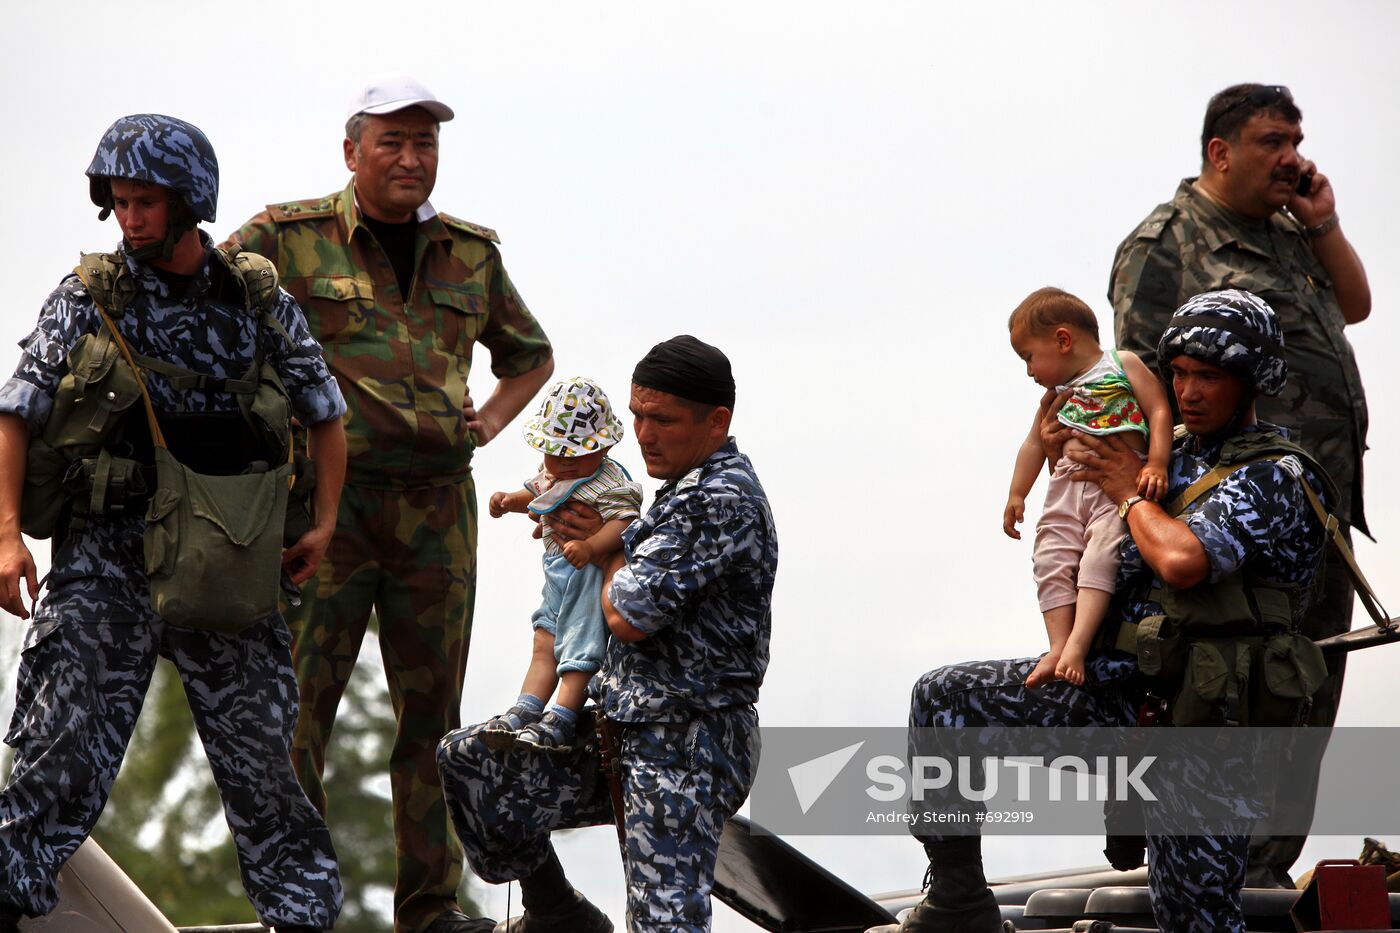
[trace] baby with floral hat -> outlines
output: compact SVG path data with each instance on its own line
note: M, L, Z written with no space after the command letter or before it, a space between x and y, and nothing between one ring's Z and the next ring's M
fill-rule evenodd
M535 748L566 751L572 743L578 714L585 702L587 682L600 666L608 632L601 605L602 558L621 550L623 530L641 513L642 489L606 451L622 439L623 429L602 389L591 380L574 376L550 387L536 416L525 422L524 439L543 455L543 468L518 491L493 493L488 504L493 519L510 512L527 513L537 520L568 502L580 502L597 510L605 524L589 538L558 543L546 521L539 524L545 547L543 565L545 580L541 604L532 617L534 638L532 658L516 704L484 725L481 733L488 746L502 750L516 743ZM543 703L559 686L555 703L546 710Z

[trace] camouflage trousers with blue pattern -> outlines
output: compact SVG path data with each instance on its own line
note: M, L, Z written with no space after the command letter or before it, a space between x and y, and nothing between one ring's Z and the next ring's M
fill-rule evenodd
M637 933L702 933L711 929L710 895L722 826L747 797L757 766L759 739L757 713L750 705L701 714L684 723L621 724L621 781L625 819L624 867L627 888L628 929ZM586 714L580 719L579 740L567 756L552 756L517 748L503 753L490 751L477 735L478 725L450 733L440 745L439 764L452 817L472 868L484 881L502 883L528 876L549 859L551 830L614 822L610 792L598 765L596 741L588 740L593 724Z
M178 672L221 797L238 856L243 885L261 923L332 928L343 900L336 859L327 827L298 785L288 753L298 703L287 629L279 617L259 623L237 635L219 635L171 628L158 619L94 623L66 616L36 619L27 632L17 678L15 711L5 741L15 749L12 772L0 800L0 899L36 916L50 912L58 902L57 874L96 824L118 772L159 656L169 657Z
M1143 692L1135 661L1125 655L1090 657L1083 688L1058 680L1033 690L1023 684L1038 659L1001 660L966 663L940 668L923 675L913 687L910 716L910 729L934 727L1027 726L1049 727L1126 726L1135 724ZM1148 835L1148 891L1159 928L1180 933L1244 932L1244 920L1240 898L1248 849L1247 818L1240 833L1213 835ZM1190 816L1194 794L1217 794L1220 786L1249 786L1246 761L1226 775L1192 769L1188 763L1175 772L1168 796L1158 794L1168 812ZM1239 809L1248 814L1255 802L1246 796ZM938 837L917 836L923 843L937 843Z

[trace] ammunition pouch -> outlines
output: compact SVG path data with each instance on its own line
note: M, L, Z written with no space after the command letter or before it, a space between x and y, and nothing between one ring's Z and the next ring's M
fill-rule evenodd
M144 463L127 458L114 457L104 448L97 457L80 459L69 463L61 484L71 504L71 520L74 527L81 527L81 523L91 517L119 517L140 515L150 498L152 469Z
M68 371L60 381L43 434L30 440L21 505L21 531L33 538L49 538L54 534L71 495L91 499L92 487L83 488L71 472L78 463L88 461L94 470L103 451L114 444L121 435L126 413L141 397L141 386L131 368L121 359L120 351L106 330L81 336L68 354ZM75 512L82 508L75 503Z
M1288 726L1303 723L1311 706L1311 698L1328 674L1321 652L1311 640L1291 630L1296 587L1256 584L1251 586L1238 575L1213 584L1183 590L1157 589L1151 597L1165 609L1165 614L1146 617L1120 634L1117 647L1137 654L1139 668L1153 692L1168 700L1172 723L1181 726Z
M260 363L256 375L256 389L251 393L237 396L240 410L260 449L279 460L286 460L292 445L292 433L291 429L292 409L289 395L274 366L266 361Z
M289 462L270 470L265 463L254 464L247 473L222 476L197 473L183 466L167 449L155 449L157 483L146 513L144 555L153 611L173 626L232 635L278 611L281 553L288 494L294 468Z
M1251 694L1251 724L1262 726L1293 726L1305 723L1312 707L1312 698L1329 674L1322 651L1310 638L1298 633L1281 633L1265 640L1254 660L1257 674Z
M21 529L24 534L35 539L48 539L56 533L68 501L64 488L64 479L71 460L66 454L35 438L29 445L24 483L21 501Z
M1312 640L1298 633L1281 632L1267 636L1188 637L1173 631L1170 621L1160 616L1144 619L1137 632L1140 668L1155 691L1168 698L1172 723L1188 727L1243 726L1297 726L1305 722L1312 705L1312 698L1328 674L1322 652Z

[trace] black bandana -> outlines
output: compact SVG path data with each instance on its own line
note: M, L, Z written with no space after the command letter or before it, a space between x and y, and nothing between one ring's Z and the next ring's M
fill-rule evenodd
M634 385L667 393L694 402L733 408L735 397L735 386L729 360L721 351L689 335L680 335L655 345L635 368L632 378Z

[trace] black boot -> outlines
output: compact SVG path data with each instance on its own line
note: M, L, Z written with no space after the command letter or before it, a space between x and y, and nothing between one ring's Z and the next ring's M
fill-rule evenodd
M980 837L973 836L924 844L931 863L926 878L927 895L899 925L899 933L1000 933L1005 929L997 902L986 882L981 859Z
M549 857L539 869L520 881L524 914L506 921L496 927L497 933L613 933L613 925L606 915L570 885L552 848Z
M25 915L21 909L0 901L0 933L18 933L18 923Z

